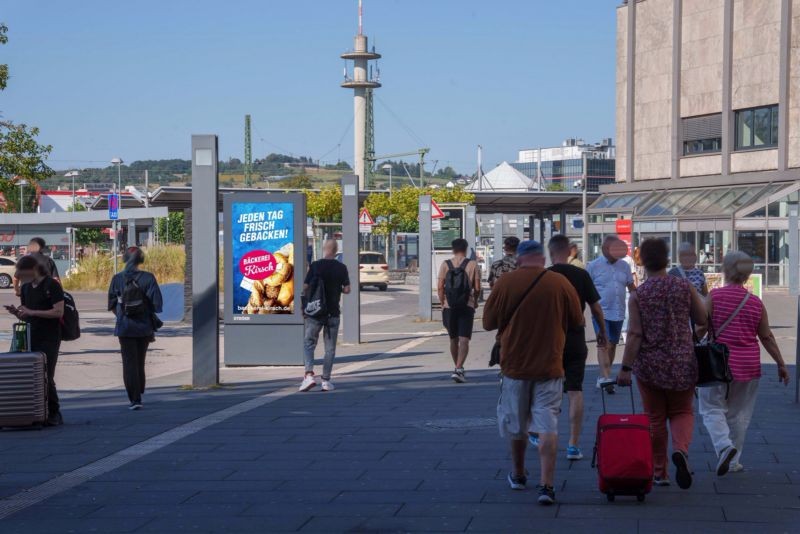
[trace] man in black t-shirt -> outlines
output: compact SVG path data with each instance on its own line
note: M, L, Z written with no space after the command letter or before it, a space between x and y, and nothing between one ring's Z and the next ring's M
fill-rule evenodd
M45 255L45 250L47 249L45 240L40 237L34 237L29 242L27 249L27 254L32 256L43 263L47 271L47 275L57 281L60 281L58 269L55 262L51 256ZM15 277L14 280L14 286L16 296L21 296L20 289L20 283L19 279Z
M565 373L564 388L568 395L570 410L570 435L567 450L567 458L572 461L583 458L578 442L580 437L583 415L583 396L582 387L588 350L586 345L584 325L568 329L563 357L563 364ZM602 309L600 305L600 296L588 272L580 267L568 264L570 253L570 241L566 236L557 234L550 239L548 246L552 264L550 270L565 276L576 290L583 311L588 303L594 317L601 326L601 331L597 335L597 344L602 347L605 343L606 335Z
M323 370L321 384L322 391L332 391L334 387L330 379L335 355L336 343L340 321L340 301L342 293L350 293L350 281L346 266L335 259L338 249L336 240L326 240L323 246L323 258L311 264L304 281L303 292L307 292L309 285L316 276L323 280L325 288L325 298L328 317L324 319L305 317L304 353L305 365L305 375L300 387L300 391L308 391L317 386L317 379L314 373L314 354L318 341L320 332L323 331L324 353Z

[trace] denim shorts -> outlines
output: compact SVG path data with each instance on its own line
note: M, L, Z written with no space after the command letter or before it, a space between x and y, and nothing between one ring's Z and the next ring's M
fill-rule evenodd
M624 320L616 321L605 320L606 330L609 344L615 345L619 344ZM596 335L599 333L599 326L593 316L592 321Z

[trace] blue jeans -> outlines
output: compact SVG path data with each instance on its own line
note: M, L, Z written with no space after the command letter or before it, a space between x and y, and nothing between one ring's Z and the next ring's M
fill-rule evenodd
M316 319L308 317L305 320L304 351L305 369L305 373L312 373L314 366L314 353L318 342L320 331L323 331L324 353L323 369L322 378L329 381L331 375L340 321L340 317L329 317L326 322L320 321Z

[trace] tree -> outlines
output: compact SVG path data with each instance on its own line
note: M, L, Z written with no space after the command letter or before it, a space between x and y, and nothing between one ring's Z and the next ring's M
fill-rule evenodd
M297 174L299 175L294 175L281 181L281 185L287 189L309 189L313 188L313 184L311 179L308 175L304 174Z
M40 181L52 176L54 172L45 162L52 149L52 145L41 145L36 141L36 137L39 133L39 129L35 127L28 128L26 124L15 124L10 121L0 121L0 179L0 192L4 196L6 212L20 212L20 205L18 183L22 180L26 180L30 191L34 191ZM24 202L27 211L34 212L38 200L35 194L26 195Z
M49 145L41 145L35 140L39 133L39 129L35 127L28 128L26 124L15 124L10 121L0 121L0 192L5 199L5 211L10 212L21 212L22 205L26 205L29 212L33 212L38 202L38 194L31 194L20 202L20 197L23 190L16 190L21 180L25 180L29 183L30 191L35 191L40 181L52 176L54 172L45 162L53 147ZM0 92L6 88L9 74L8 64L0 64ZM0 45L6 44L8 27L0 22Z
M342 214L342 194L341 187L337 185L333 187L325 187L317 192L306 191L307 203L307 215L319 222L340 222Z
M102 232L100 228L89 227L85 228L74 228L76 244L83 246L96 245L104 243L107 239L107 238ZM68 211L74 211L79 212L88 210L83 204L77 203L68 207Z
M409 186L405 186L399 189L394 190L391 194L383 192L373 192L366 198L365 205L373 216L385 218L381 223L376 224L372 229L376 234L385 235L394 231L407 232L419 232L418 216L419 196L427 193L438 203L474 203L474 195L460 188L444 189L440 188L436 189L428 188L420 189Z
M169 212L168 217L157 219L155 231L156 237L159 241L174 244L184 244L185 240L184 227L184 211L176 211L174 212Z
M9 74L8 65L6 64L0 64L0 92L6 88ZM6 44L8 40L7 35L8 27L4 24L0 22L0 45Z

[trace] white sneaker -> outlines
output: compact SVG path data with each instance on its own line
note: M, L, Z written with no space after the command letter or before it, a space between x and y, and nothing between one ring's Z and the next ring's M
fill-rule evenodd
M330 380L324 380L323 378L321 387L322 391L329 392L334 390L335 388L333 384Z
M311 374L307 374L304 378L299 388L299 392L305 392L309 391L314 388L317 384L315 376Z
M596 381L596 388L600 389L600 388L608 385L609 384L614 384L616 383L616 379L610 377L608 378L599 375Z

